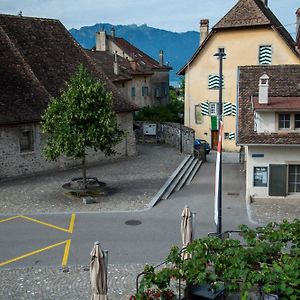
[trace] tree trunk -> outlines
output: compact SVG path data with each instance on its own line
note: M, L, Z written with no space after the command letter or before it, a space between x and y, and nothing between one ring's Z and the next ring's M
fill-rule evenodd
M84 189L87 189L86 178L86 170L85 157L85 153L82 158L82 167L83 181L83 185Z

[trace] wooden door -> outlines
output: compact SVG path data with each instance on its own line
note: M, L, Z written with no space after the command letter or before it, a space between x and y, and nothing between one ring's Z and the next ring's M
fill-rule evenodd
M211 141L212 149L217 150L218 144L218 130L212 130L211 132L211 136L212 140Z

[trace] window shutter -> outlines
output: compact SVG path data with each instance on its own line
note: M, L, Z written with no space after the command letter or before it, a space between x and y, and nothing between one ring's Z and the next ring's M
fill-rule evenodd
M232 114L231 113L232 107L231 109L232 104L230 102L226 102L224 103L223 104L223 114L224 116L228 116Z
M287 167L286 165L282 165L274 164L275 165L270 165L269 180L269 196L286 196L287 194Z
M270 45L264 45L259 47L259 64L264 64L262 65L271 64L272 60L272 46Z
M235 104L231 104L231 114L232 116L236 116L236 105Z
M200 104L202 115L205 116L209 115L209 103L207 102L201 102Z
M235 133L233 132L229 132L229 140L235 140Z
M208 88L211 89L218 89L219 87L219 76L217 75L209 75L208 82ZM222 89L224 86L224 76L222 76Z

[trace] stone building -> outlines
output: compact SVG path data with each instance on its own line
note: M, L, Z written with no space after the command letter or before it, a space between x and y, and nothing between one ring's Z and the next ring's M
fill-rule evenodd
M239 0L229 12L210 30L208 20L201 20L200 24L201 44L188 62L177 74L185 76L185 125L194 129L196 138L205 139L211 143L213 148L217 148L218 138L218 124L217 120L219 93L219 61L215 54L222 51L226 54L226 58L223 62L222 91L223 97L223 120L224 124L223 149L227 151L238 151L236 144L236 127L238 67L249 65L267 65L300 64L300 56L294 40L269 8L267 0Z
M96 46L90 51L89 55L101 66L109 72L113 72L114 79L113 81L125 97L126 96L140 107L159 105L164 105L169 103L169 72L172 68L164 64L164 54L162 49L159 54L159 61L155 60L133 45L124 39L116 36L113 27L110 35L103 31L96 32Z
M46 162L41 153L46 138L41 132L40 124L41 116L51 98L58 96L70 78L77 70L81 63L94 78L104 81L108 91L112 92L113 100L113 108L117 115L118 122L121 128L127 133L126 138L115 148L119 156L134 155L136 151L135 139L133 129L132 112L137 109L136 105L125 99L99 66L91 59L72 37L65 27L57 20L5 15L0 15L0 136L1 140L0 147L0 178L36 173L52 169L69 167L78 164L75 160L63 158L55 162ZM97 152L89 151L87 161L91 163L104 159L104 154Z

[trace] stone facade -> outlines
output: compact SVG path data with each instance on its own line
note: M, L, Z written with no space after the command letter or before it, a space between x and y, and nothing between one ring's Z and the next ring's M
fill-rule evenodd
M167 144L176 148L180 149L180 138L181 134L180 129L180 124L176 123L164 123L142 122L135 122L135 127L137 128L135 131L137 140L141 142L156 143L160 143ZM194 155L194 145L195 133L193 129L186 127L182 125L182 149L184 153ZM156 135L144 135L144 126L148 124L156 124L157 128Z
M39 123L32 123L25 125L13 125L0 127L0 135L1 139L0 148L0 162L1 166L0 173L0 180L6 178L26 175L44 172L57 169L65 169L80 165L81 161L70 158L62 157L54 162L50 162L46 161L42 154L43 145L46 143L46 136L41 133L41 128ZM96 152L92 150L87 150L87 164L93 164L108 159L125 156L132 156L136 154L136 149L135 136L132 127L133 122L131 113L119 113L117 116L119 126L126 134L124 139L115 147L117 154L107 159L101 151ZM32 151L27 151L21 152L20 145L20 136L22 131L27 130L32 131L32 145L33 143Z

